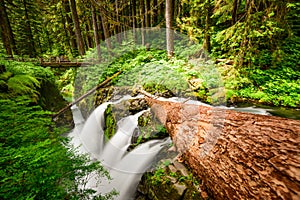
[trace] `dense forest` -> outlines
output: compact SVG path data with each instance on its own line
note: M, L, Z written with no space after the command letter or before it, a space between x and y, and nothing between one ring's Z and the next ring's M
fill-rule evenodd
M199 42L212 59L224 59L232 65L224 69L224 76L226 80L227 98L233 100L244 98L258 100L264 103L295 107L299 106L299 24L299 3L295 1L275 1L227 0L211 1L205 0L177 1L173 0L167 1L95 1L67 1L19 1L1 0L1 33L3 46L6 51L7 57L27 57L34 58L41 57L46 58L62 56L69 58L83 56L91 49L96 48L99 60L101 57L101 50L100 45L105 41L106 47L110 52L114 45L110 38L114 36L118 43L122 44L123 33L129 30L136 31L140 28L152 27L159 28L166 28L187 35L191 41ZM141 31L139 41L143 46L149 43L145 31ZM172 43L168 42L168 53L173 54ZM170 38L173 31L169 31Z
M152 70L153 79L168 80L164 87L176 90L186 84L196 81L192 88L193 95L199 100L213 104L212 92L211 69L204 66L199 70L192 70L187 58L182 57L186 52L193 51L192 55L197 57L197 52L205 52L205 59L209 57L217 71L221 74L225 93L225 103L232 104L240 102L248 102L299 109L300 105L300 3L296 0L128 0L0 0L0 32L1 36L0 47L0 132L1 157L0 164L0 199L88 199L94 191L80 189L80 185L85 183L85 174L94 172L102 176L110 176L98 162L91 162L87 156L76 154L75 150L68 146L68 140L60 135L71 128L55 124L50 116L65 106L74 96L75 75L80 75L78 68L56 69L40 67L43 59L52 62L80 59L86 62L90 57L99 64L92 69L93 78L81 85L82 92L86 92L93 86L119 71L124 72L116 85L128 84L134 86L138 72L147 69ZM156 44L155 35L150 36L151 30L164 29L165 42ZM182 48L181 55L177 54L174 40L182 40L181 44L198 44L200 49L192 45ZM125 48L134 43L141 48L118 55L120 47ZM153 80L148 77L143 83L144 87L161 88L146 81ZM113 192L96 198L109 199L115 193ZM108 63L105 69L99 68L102 62ZM174 69L177 73L165 72L170 69ZM165 68L156 68L162 64ZM184 39L177 35L185 35ZM132 37L132 41L127 40Z

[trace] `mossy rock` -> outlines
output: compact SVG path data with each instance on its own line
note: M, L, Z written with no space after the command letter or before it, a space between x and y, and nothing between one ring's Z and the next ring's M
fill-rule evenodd
M139 135L133 135L131 143L132 143L129 149L133 148L142 143L146 142L150 140L157 139L161 139L165 138L169 136L165 128L155 117L150 111L145 111L138 119Z
M201 192L206 193L198 189L196 184L191 176L184 176L171 164L175 170L170 171L168 167L160 167L151 172L146 172L143 176L138 186L138 191L136 197L138 199L165 200L182 200L180 199L189 200L200 200L209 199L202 196Z
M112 111L112 105L110 105L112 104L108 105L104 113L105 120L105 124L104 135L105 135L107 140L108 140L115 134L116 130L116 126L117 122L114 115Z
M147 83L143 85L143 88L146 92L150 92L149 93L154 95L163 97L168 98L173 97L176 95L164 85L155 83Z

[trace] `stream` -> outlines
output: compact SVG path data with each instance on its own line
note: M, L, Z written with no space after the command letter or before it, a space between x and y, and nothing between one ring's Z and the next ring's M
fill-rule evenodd
M141 144L129 152L128 149L132 140L132 136L137 134L138 118L145 110L139 112L135 114L123 118L117 122L117 130L115 135L107 142L104 135L105 121L104 112L109 104L117 104L124 100L132 99L134 97L125 96L114 102L106 102L97 107L86 120L83 117L79 108L75 105L71 108L75 125L75 129L67 135L71 138L71 143L78 149L79 153L85 153L90 155L91 159L100 161L102 164L110 173L112 180L105 179L101 180L101 184L98 183L94 174L89 175L86 187L93 189L98 192L95 194L102 194L109 193L113 188L120 194L115 199L121 200L134 199L136 188L144 172L158 160L156 158L163 147L171 144L170 138L159 140L151 140ZM247 112L264 115L273 115L295 119L300 119L300 110L293 109L295 110L280 108L245 104L241 104L236 107L222 107L222 108L235 110L239 112ZM187 101L187 103L196 104L202 104L201 102L193 101Z

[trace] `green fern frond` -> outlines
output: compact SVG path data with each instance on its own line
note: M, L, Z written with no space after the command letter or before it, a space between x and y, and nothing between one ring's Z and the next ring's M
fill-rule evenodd
M27 95L31 97L34 102L36 102L39 98L40 92L39 94L38 90L40 87L40 82L35 78L29 75L17 75L15 76L14 76L8 80L8 87L11 92L15 94L22 95Z
M0 75L0 80L2 80L6 81L13 76L13 73L8 71L6 72L5 72L1 74Z

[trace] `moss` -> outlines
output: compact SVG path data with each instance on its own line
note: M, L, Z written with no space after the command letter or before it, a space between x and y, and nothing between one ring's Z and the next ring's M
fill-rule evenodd
M138 194L146 198L164 200L172 199L199 200L206 199L208 198L203 198L200 192L202 191L198 189L199 184L195 177L191 174L187 176L183 176L179 171L172 172L166 167L158 167L155 171L151 172L146 172L143 176L138 188Z
M112 105L108 105L106 110L105 111L104 115L105 117L105 126L104 135L105 135L107 140L108 140L115 134L116 130L116 120L114 115L113 114L112 109Z
M147 83L143 85L143 89L148 92L154 95L160 96L168 98L170 97L174 97L175 96L172 91L168 89L165 85L153 83L149 82L151 83Z
M138 119L138 124L140 133L132 138L132 143L130 147L130 149L135 147L140 144L148 141L154 139L161 139L165 138L169 136L165 128L153 115L149 110L148 112L144 112Z

